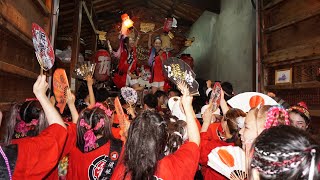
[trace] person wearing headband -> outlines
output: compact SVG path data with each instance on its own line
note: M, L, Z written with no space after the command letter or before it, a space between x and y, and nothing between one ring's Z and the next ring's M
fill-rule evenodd
M299 128L303 130L307 130L309 126L311 119L311 118L307 105L303 102L301 102L296 105L292 106L288 109L289 114L289 118L291 122L292 126Z
M164 85L165 79L162 68L163 64L164 61L168 58L166 53L161 49L162 45L162 41L160 37L161 36L156 36L153 41L153 45L152 47L151 37L152 39L152 34L149 34L149 37L148 46L150 50L150 53L148 63L150 67L151 71L151 80L152 92L153 94L158 90L164 91Z
M270 129L266 130L259 135L252 146L252 153L250 156L251 161L249 174L251 174L252 179L292 179L315 180L320 179L320 147L306 132L300 129L290 126L280 125L282 126L271 127Z

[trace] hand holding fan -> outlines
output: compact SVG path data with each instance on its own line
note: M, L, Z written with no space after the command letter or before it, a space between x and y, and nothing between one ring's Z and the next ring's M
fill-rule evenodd
M255 92L246 92L237 95L233 97L229 100L227 101L228 103L231 107L240 109L244 112L246 112L250 111L250 109L260 106L267 105L278 105L278 104L275 100L268 96L264 94Z
M208 156L208 165L215 170L223 175L229 179L234 180L243 180L247 178L246 168L245 163L245 155L244 151L240 148L235 146L221 146L223 147L218 147L212 150L210 154Z
M44 30L37 24L36 23L32 23L32 36L33 44L35 49L35 53L38 61L41 67L41 73L42 75L44 69L46 71L50 69L51 69L54 63L54 52L52 47L50 41L46 35Z
M57 106L59 109L61 114L62 114L66 105L67 101L67 91L69 88L69 86L67 76L65 70L59 68L58 70L57 68L53 75L53 89L55 97L57 102Z
M85 79L88 75L93 76L93 74L95 70L96 64L89 61L84 61L86 62L81 62L77 64L77 66L75 70L75 72L78 78L83 79Z
M222 88L219 82L216 82L214 85L213 89L212 90L210 99L210 103L212 103L212 111L215 112L217 108L218 109L219 107L221 98L221 94Z
M187 63L182 60L175 57L171 57L173 58L169 58L167 61L163 62L163 71L166 76L175 84L177 85L178 81L181 81L186 83L188 87L189 91L191 95L200 95L198 90L199 86L198 82L195 79L196 75Z
M127 87L122 87L121 90L121 94L124 99L129 105L130 106L135 105L138 99L138 97L137 93L133 88Z
M127 119L125 115L119 99L117 96L114 101L114 104L115 108L119 121L119 125L121 130L120 131L121 140L125 141L127 137L127 134L130 124L129 120Z

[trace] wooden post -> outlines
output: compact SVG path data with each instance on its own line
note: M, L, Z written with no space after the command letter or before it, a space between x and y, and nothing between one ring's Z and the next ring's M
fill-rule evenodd
M75 91L75 81L74 72L73 74L76 65L78 61L79 54L80 48L80 37L81 31L82 13L82 5L83 1L75 0L75 10L73 22L73 29L72 50L70 68L70 75L69 80L71 88L71 90Z
M55 51L55 41L58 24L59 8L60 0L46 0L46 3L47 7L51 9L50 24L49 38L54 51ZM48 73L49 77L48 79L49 89L51 89L51 91L49 95L53 94L52 83L52 79L53 69L50 69Z

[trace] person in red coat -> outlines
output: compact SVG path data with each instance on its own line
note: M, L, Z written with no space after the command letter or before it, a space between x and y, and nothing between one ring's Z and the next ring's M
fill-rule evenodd
M42 131L38 136L21 138L21 139L13 144L5 146L1 146L0 150L2 158L0 158L0 179L17 179L21 180L26 179L43 179L54 167L57 163L62 152L66 140L67 134L66 127L60 115L45 94L48 87L45 75L40 75L35 83L33 87L33 91L40 103L46 116L49 126L49 127Z
M111 180L117 180L121 179L125 180L134 179L161 179L190 180L194 179L194 176L198 167L198 162L200 153L199 150L199 146L200 140L199 131L194 118L194 114L192 104L192 96L189 96L188 90L185 86L182 90L184 95L182 99L183 106L186 113L187 130L189 138L189 141L182 145L180 147L177 151L167 156L164 155L167 142L168 131L167 130L167 124L161 115L154 111L150 110L146 110L139 114L129 127L128 136L125 146L124 155L119 164L113 173Z
M137 67L137 61L138 61L137 57L137 53L136 48L140 37L139 34L137 38L135 41L134 37L122 37L121 40L120 47L117 53L120 55L115 55L116 57L119 56L118 75L115 80L115 83L119 89L125 86L129 86L138 91L143 89L139 84L137 78L138 80Z
M153 42L153 48L152 46L151 37L152 39L152 34L149 34L149 37L148 46L150 50L150 54L148 62L149 66L150 66L152 75L151 79L152 91L153 95L157 90L159 90L163 91L164 89L165 79L162 68L163 64L163 63L168 57L166 53L161 49L162 43L160 36L155 37L154 41Z
M224 180L228 179L207 165L208 163L208 156L212 150L218 147L232 145L232 146L236 145L241 147L241 141L239 137L239 133L240 129L244 127L244 119L246 115L242 110L234 108L229 109L223 95L223 90L222 92L220 105L224 115L224 117L221 122L220 125L224 132L220 134L218 133L222 131L218 131L219 127L218 123L210 123L213 121L215 122L215 116L211 113L212 104L209 104L208 108L205 111L203 115L203 123L200 135L201 139L200 148L200 163L202 167L201 171L204 178L204 180L209 180L213 179L218 180Z

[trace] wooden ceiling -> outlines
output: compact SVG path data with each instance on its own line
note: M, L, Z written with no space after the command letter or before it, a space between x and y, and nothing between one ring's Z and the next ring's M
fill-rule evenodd
M97 30L109 31L115 24L121 22L120 15L123 13L128 13L131 17L132 10L142 7L153 11L155 16L159 15L167 17L172 16L176 18L179 26L190 27L200 16L206 10L216 13L220 13L220 0L146 0L85 0L86 6L88 7L89 13L94 23ZM73 27L73 20L75 9L75 0L60 0L59 17L58 32L58 36L71 36ZM81 37L85 40L87 46L91 45L93 31L88 18L83 10L81 33Z

